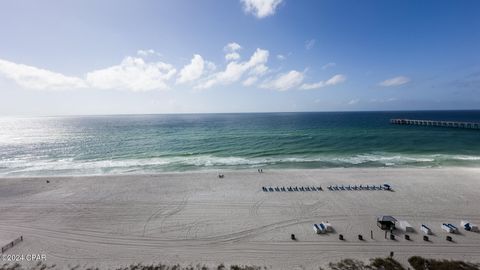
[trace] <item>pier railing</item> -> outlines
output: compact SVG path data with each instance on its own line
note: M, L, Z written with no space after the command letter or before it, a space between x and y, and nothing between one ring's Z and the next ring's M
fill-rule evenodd
M480 122L469 122L451 121L447 121L425 120L403 119L390 119L390 123L392 124L403 125L412 125L429 126L446 127L455 128L476 129L480 129Z

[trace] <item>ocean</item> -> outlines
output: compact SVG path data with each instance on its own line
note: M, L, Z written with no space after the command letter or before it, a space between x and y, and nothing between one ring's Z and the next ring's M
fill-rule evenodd
M283 113L205 114L147 115L52 117L24 118L0 118L0 176L92 175L173 172L198 170L249 169L291 169L365 167L444 167L453 166L480 167L480 130L432 127L390 125L389 118L396 118L472 121L480 123L480 111L414 111L408 112L339 112Z

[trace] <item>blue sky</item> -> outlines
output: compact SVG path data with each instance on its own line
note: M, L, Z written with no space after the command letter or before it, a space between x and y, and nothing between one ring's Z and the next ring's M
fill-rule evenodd
M321 111L456 109L480 109L480 1L336 0L298 1L289 0L117 1L18 1L0 2L0 115L45 115L214 112Z

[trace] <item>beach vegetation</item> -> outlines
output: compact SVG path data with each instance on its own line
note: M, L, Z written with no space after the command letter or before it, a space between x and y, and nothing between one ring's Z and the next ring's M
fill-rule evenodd
M452 260L444 260L428 259L418 256L413 256L408 259L408 261L412 267L416 270L422 270L426 269L435 270L480 270L480 264L476 264L468 262Z

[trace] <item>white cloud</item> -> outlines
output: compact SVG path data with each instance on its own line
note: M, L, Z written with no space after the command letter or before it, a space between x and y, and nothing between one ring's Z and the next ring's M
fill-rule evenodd
M18 84L23 87L31 89L46 90L65 90L69 89L82 88L86 87L85 83L81 78L68 76L48 70L26 65L14 63L12 62L0 59L0 74L2 74L6 77L13 80Z
M279 54L276 56L278 60L282 61L286 59L286 56L282 55L283 54Z
M241 3L242 1L245 12L250 13L254 15L258 18L264 18L271 15L275 14L277 8L282 2L282 0L241 0Z
M137 51L137 55L145 57L146 56L153 55L155 55L153 54L158 55L153 49L149 49L147 50L139 50Z
M327 79L326 85L335 85L343 82L346 81L346 76L342 74L336 74L338 75L334 75L333 77L328 80Z
M253 75L261 75L265 73L268 69L265 65L268 60L269 53L267 50L257 49L248 61L240 62L229 62L225 70L213 74L198 84L195 88L200 89L204 89L212 87L219 84L226 85L240 80L245 73L250 71Z
M395 86L399 86L407 83L410 82L410 78L403 76L396 76L398 77L391 78L383 81L378 84L381 86L388 87Z
M240 55L238 53L234 52L230 53L229 53L225 55L225 59L228 61L235 61L239 59L240 59Z
M326 81L320 81L316 83L307 84L307 83L301 85L300 89L307 90L317 89L322 88L328 86L332 86L343 82L346 81L346 76L342 74L339 74L335 75Z
M348 104L349 105L354 105L358 103L360 101L357 99L353 99L349 101Z
M224 51L227 52L234 52L240 50L242 48L239 44L235 42L232 42L228 44L224 47Z
M308 50L312 49L315 45L316 41L315 39L312 39L305 41L305 48Z
M328 63L322 66L322 69L325 70L329 68L337 66L335 65L337 64L333 62L329 62L331 63Z
M137 92L155 90L162 90L169 89L167 82L169 80L175 75L176 70L172 65L161 62L145 62L142 58L132 57L126 57L120 64L103 69L97 70L87 73L86 80L93 88L104 89L123 89Z
M258 80L258 77L254 76L250 76L252 77L249 77L245 80L244 80L242 84L245 86L251 86L255 84Z
M304 78L304 74L301 72L294 70L292 70L287 73L280 74L274 78L266 81L259 87L270 89L281 91L285 91L298 86L303 82Z
M183 83L190 82L196 80L201 77L204 71L205 67L205 62L201 55L195 54L189 64L184 66L178 75L178 77L176 83L180 84Z

